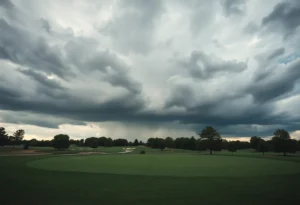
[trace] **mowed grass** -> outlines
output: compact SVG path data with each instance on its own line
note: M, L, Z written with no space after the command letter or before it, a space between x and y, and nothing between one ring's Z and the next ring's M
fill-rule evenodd
M20 156L0 157L0 204L6 205L10 204L51 205L109 204L134 204L159 205L200 204L261 205L270 204L275 205L300 204L299 191L300 177L299 170L299 156L282 157L274 156L270 159L257 154L253 159L249 153L245 158L235 152L234 156L220 156L220 152L213 156L209 156L197 153L192 154L175 152L171 150L162 152L153 150L153 155L150 151L146 155L132 154L125 154L93 156L59 156L55 155L18 157ZM96 172L87 172L94 168ZM34 168L30 166L41 166Z
M28 166L41 169L63 171L88 172L96 173L115 174L144 175L172 176L193 177L198 176L221 177L235 177L272 175L293 174L300 172L300 163L291 162L266 159L244 158L240 157L228 156L191 155L136 155L130 155L99 155L87 156L57 157L34 161L28 164Z

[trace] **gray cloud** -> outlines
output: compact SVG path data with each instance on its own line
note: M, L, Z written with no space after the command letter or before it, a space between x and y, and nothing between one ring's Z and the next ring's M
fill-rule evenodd
M263 18L262 22L262 26L266 26L270 29L277 32L281 32L283 33L285 38L286 38L295 32L296 28L299 27L300 23L299 18L300 20L300 5L299 1L294 0L296 1L284 1L277 4L274 8L272 12Z
M298 60L285 66L282 65L281 69L285 69L284 72L282 71L279 73L264 73L263 76L258 76L260 77L255 76L256 81L248 88L247 92L250 92L254 98L256 102L263 103L277 98L292 91L294 87L296 82L300 79L300 61L298 58ZM274 66L271 70L275 70L276 66Z
M183 67L186 68L192 77L204 79L208 79L218 74L236 72L241 72L247 69L247 64L243 62L238 62L234 60L229 61L225 61L215 56L210 56L200 51L194 51L187 60L183 60L178 63Z
M0 112L2 121L15 124L28 124L56 128L61 124L85 125L86 122L102 122L107 121L145 127L151 126L156 129L167 124L173 127L185 129L197 132L207 125L213 125L224 134L240 136L259 134L268 135L277 127L293 130L299 129L299 117L290 113L279 101L299 94L300 61L296 55L284 65L277 62L279 58L297 50L297 41L291 41L289 37L283 41L280 35L269 35L271 31L290 35L300 27L297 21L299 4L294 1L283 2L277 5L270 14L266 15L262 5L249 5L258 1L225 0L221 2L192 0L188 1L117 1L113 4L101 5L99 15L93 15L97 8L89 3L82 3L79 9L70 4L71 9L63 11L53 11L62 1L49 1L49 7L38 3L34 12L21 1L15 1L12 8L9 1L1 1L0 40ZM245 11L257 7L257 13ZM262 15L266 17L260 22ZM113 123L110 129L115 128ZM177 54L170 58L173 53Z
M158 0L148 1L130 0L125 2L123 1L119 1L116 13L113 17L107 24L104 28L99 30L112 38L112 42L123 52L127 53L130 52L134 52L146 54L152 50L152 44L155 26L162 14L164 9L163 5L163 1Z
M0 59L6 59L16 63L34 68L34 69L43 71L49 74L54 74L61 77L64 77L71 74L69 69L64 63L60 56L62 56L60 50L54 47L50 47L43 38L39 37L38 36L35 40L32 36L28 31L15 27L7 23L4 19L0 19L0 27L1 31L0 40Z
M218 2L216 1L196 0L187 0L181 1L183 0L178 0L180 7L187 10L188 12L189 22L190 28L193 34L196 35L200 33L198 32L204 31L213 21L216 15L216 6Z
M82 74L87 72L94 71L99 72L101 81L107 82L114 86L118 86L126 89L130 91L130 92L139 93L141 92L142 88L141 84L134 79L129 76L129 67L116 55L108 50L104 51L100 51L95 48L91 44L95 43L94 41L85 39L78 38L68 42L65 47L68 58L70 62L81 70Z
M5 123L22 124L35 125L37 126L49 128L57 128L62 124L83 125L87 125L83 122L73 120L56 117L28 112L22 112L4 111L0 111L0 113L2 121L7 122Z
M95 121L118 120L126 120L126 116L134 115L139 110L145 106L145 102L142 96L136 93L126 92L122 94L99 101L92 99L94 98L93 93L88 94L89 98L85 98L85 93L81 93L77 90L75 93L73 89L63 87L55 81L50 81L46 79L41 75L37 73L26 71L22 71L11 69L6 69L4 67L1 75L0 94L1 100L0 105L0 109L4 110L25 111L31 111L37 113L49 114L54 116L70 118L76 120ZM18 87L26 81L26 87ZM20 80L11 80L11 77L14 77Z
M1 7L5 8L10 9L14 7L14 4L9 0L1 0L0 3L0 7Z
M259 26L253 22L249 22L243 29L244 33L247 34L253 34L257 32L258 30L259 32Z
M45 29L46 32L49 33L50 33L52 28L51 27L50 23L46 20L42 18L40 21L41 22L41 26L44 30Z
M245 1L243 0L224 0L222 1L224 12L227 16L234 15L236 14L239 15L243 14L245 10Z
M279 48L275 50L270 54L269 55L267 59L267 60L271 61L269 60L272 60L277 57L283 54L284 54L285 50L284 48Z
M29 70L19 69L19 71L28 76L29 76L42 85L48 88L53 89L58 89L62 90L64 89L57 81L52 79L53 80L48 79L44 74L36 72L36 71L28 69Z

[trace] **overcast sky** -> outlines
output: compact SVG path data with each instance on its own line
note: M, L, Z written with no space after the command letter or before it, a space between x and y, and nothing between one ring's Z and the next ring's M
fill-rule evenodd
M196 136L206 125L212 125L225 137L241 138L255 135L265 137L271 136L275 129L280 128L286 129L295 137L300 137L300 0L275 0L140 0L108 1L89 0L85 1L37 0L0 0L0 126L4 126L10 133L20 128L25 130L27 140L33 137L41 139L52 138L55 134L66 133L72 138L82 138L94 136L105 136L115 138L123 137L131 140L137 138L144 140L150 137L184 137Z

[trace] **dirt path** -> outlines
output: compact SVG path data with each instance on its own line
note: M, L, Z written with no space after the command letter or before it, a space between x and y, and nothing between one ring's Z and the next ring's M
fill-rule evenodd
M31 156L48 155L61 155L68 156L85 155L90 155L95 154L99 155L103 154L113 154L115 153L97 152L88 152L70 153L63 153L59 154L51 153L45 153L39 152L36 150L17 150L7 154L9 153L0 154L0 158L2 156ZM134 151L134 149L129 149L123 148L125 150L122 152L118 152L114 154L120 153L118 154L124 154L129 153Z
M9 153L11 154L4 153L6 154L0 154L0 158L2 156L31 156L48 155L83 155L100 154L108 154L110 153L100 152L85 152L73 153L67 154L69 153L63 154L46 153L37 152L34 150L30 150L30 152L25 152L27 151L23 152L22 151L18 152L20 151Z

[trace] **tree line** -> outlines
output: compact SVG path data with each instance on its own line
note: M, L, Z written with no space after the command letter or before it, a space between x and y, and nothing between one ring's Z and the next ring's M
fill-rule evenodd
M235 152L239 150L252 148L258 152L264 153L270 151L283 153L283 155L287 155L287 153L295 153L296 151L300 151L300 140L291 139L290 135L286 130L278 129L273 133L273 137L269 140L265 140L262 138L255 136L251 137L249 142L236 140L230 141L222 139L218 131L211 126L207 126L201 131L198 138L193 137L182 137L173 139L172 137L160 138L149 138L146 143L143 142L136 139L132 142L121 138L117 139L113 139L109 137L101 136L103 137L89 137L85 139L76 140L72 139L67 135L63 134L56 135L52 140L39 140L35 139L27 140L23 140L25 132L24 130L17 130L11 137L6 134L5 128L1 127L0 130L0 146L7 145L18 145L23 144L27 148L30 146L49 147L53 147L57 149L67 149L70 145L85 146L93 148L100 146L110 147L111 146L133 146L144 145L155 149L155 148L163 150L166 148L193 150L204 151L208 149L211 155L215 151L227 150L231 152Z
M6 132L4 127L0 127L0 146L7 145L17 145L21 144L25 134L25 131L22 129L17 130L12 134L14 135L9 136Z

